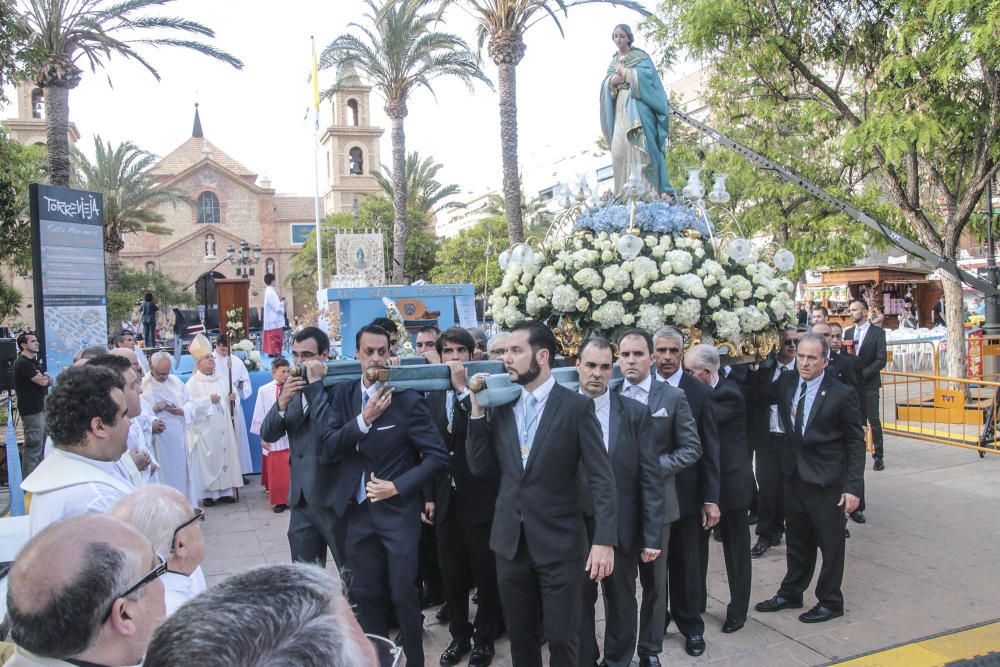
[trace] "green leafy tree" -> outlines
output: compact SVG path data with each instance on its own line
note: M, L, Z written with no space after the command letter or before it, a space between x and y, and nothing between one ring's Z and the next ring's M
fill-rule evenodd
M485 286L487 295L500 284L503 274L496 258L509 244L505 217L493 215L484 219L467 229L460 231L455 237L443 240L437 253L438 263L430 272L430 279L436 283L471 283L476 286L477 292L482 292Z
M95 157L93 162L74 146L73 151L75 167L74 185L83 189L102 193L104 197L104 234L107 286L109 294L121 289L121 265L119 253L124 247L124 235L144 232L161 235L172 234L171 228L162 224L166 218L156 209L162 205L192 204L190 200L180 189L160 185L149 171L156 161L156 156L141 149L131 142L124 142L115 147L95 135Z
M416 273L406 260L407 236L414 227L406 221L408 201L405 160L406 155L404 121L408 113L408 101L413 91L423 86L432 92L431 81L441 77L454 77L465 83L471 91L473 82L478 81L491 85L478 66L476 57L460 37L435 29L441 17L439 11L423 11L423 0L384 0L379 5L373 0L364 0L369 9L364 25L353 23L348 26L358 34L347 33L339 36L324 49L320 62L320 68L337 67L339 80L334 87L356 77L355 71L361 72L385 98L385 111L391 122L391 130L394 219L393 240L395 261L392 270L393 283L402 284L406 275Z
M553 20L562 35L564 30L557 14L562 13L565 18L570 7L586 4L607 4L629 8L645 15L649 13L640 3L629 0L440 0L443 8L456 4L468 12L477 21L477 41L480 51L485 44L489 56L498 69L498 83L503 180L503 194L505 202L509 238L512 244L524 241L524 222L522 213L518 157L517 106L516 93L516 69L525 53L524 33L530 27L547 16ZM436 0L421 0L426 4Z
M41 146L25 146L8 138L4 129L0 127L0 240L0 262L19 273L27 273L31 267L31 238L29 212L29 184L46 181L46 167L45 148Z
M151 291L164 316L174 307L194 307L197 303L195 292L183 290L184 285L167 274L156 270L143 272L128 266L122 266L120 274L120 289L115 291L108 290L108 315L109 325L112 330L117 329L121 321L130 321L137 308L137 302L142 299L146 291Z
M11 6L20 14L27 47L37 65L34 80L44 91L49 169L52 185L69 186L71 173L68 135L69 121L69 92L80 83L84 70L77 63L86 63L93 72L105 68L112 55L137 62L159 80L160 74L142 51L148 47L173 47L196 51L240 69L244 65L239 59L197 38L214 38L214 30L190 19L152 14L146 11L168 4L171 0L8 0L0 5Z
M420 211L429 217L442 210L462 206L457 202L446 202L445 200L459 193L461 188L456 184L442 185L436 177L443 165L434 161L432 157L421 158L418 152L412 152L407 156L405 169L407 185L407 208ZM376 179L391 202L395 200L391 168L383 164L381 171L372 170L371 175Z
M662 0L657 16L660 36L665 46L711 63L723 77L735 62L746 66L734 69L748 90L773 104L775 111L795 114L805 106L821 111L828 126L819 135L833 137L830 147L846 170L838 180L842 191L851 191L851 176L872 179L908 226L929 250L955 261L963 232L982 200L983 191L1000 166L1000 42L996 38L1000 4L978 0L904 0L890 3L808 2L777 0L767 3L746 3L739 0ZM948 371L955 376L965 373L962 286L958 280L942 271L948 327Z
M8 284L0 278L0 324L5 324L8 318L15 317L18 313L23 301L23 296L21 292L12 286Z
M554 219L554 215L548 208L545 201L537 197L527 198L522 190L519 197L522 220L526 224L525 237L535 236L540 239L544 237ZM483 212L487 215L509 219L507 213L506 198L495 193L487 196L487 205Z

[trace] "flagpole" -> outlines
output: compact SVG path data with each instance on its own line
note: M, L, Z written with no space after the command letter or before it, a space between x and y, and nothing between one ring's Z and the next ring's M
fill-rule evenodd
M316 239L317 273L317 288L320 293L324 288L320 208L319 166L319 153L318 149L319 139L319 99L318 68L315 48L314 37L310 36L311 45L312 65L313 102L315 119L313 148L314 154L314 208Z

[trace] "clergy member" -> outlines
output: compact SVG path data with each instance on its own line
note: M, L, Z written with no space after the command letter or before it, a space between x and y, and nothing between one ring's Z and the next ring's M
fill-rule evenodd
M248 371L243 361L231 353L231 347L227 335L223 334L217 337L214 355L216 362L216 375L225 380L228 395L229 391L229 370L228 363L231 358L231 390L236 394L235 407L235 429L237 440L241 475L253 474L253 467L250 452L248 433L241 400L249 399L253 392ZM244 478L244 485L248 481Z
M266 287L263 312L263 337L262 348L265 353L272 356L280 356L282 349L283 330L285 325L285 304L274 286L276 276L272 273L267 273L264 277Z
M217 500L226 503L235 503L236 490L243 485L231 404L236 397L228 392L228 379L215 375L216 365L209 340L199 333L192 342L189 349L197 367L186 385L189 401L185 407L191 416L188 432L188 443L192 453L193 465L197 466L201 481L200 495L206 507L214 506Z
M143 397L152 405L155 415L165 426L161 432L154 434L154 450L161 465L161 483L171 486L186 496L193 508L197 506L201 488L196 475L197 466L192 465L187 444L187 427L184 407L189 401L184 383L170 372L174 358L168 353L161 351L152 355L150 373L143 379L142 388Z
M274 442L261 441L264 452L262 467L262 479L267 479L266 486L274 513L284 512L288 507L290 475L290 456L288 435L284 434ZM251 427L251 432L260 436L261 426L267 413L276 402L282 386L289 376L290 364L284 357L277 357L272 360L272 381L259 388L257 395Z

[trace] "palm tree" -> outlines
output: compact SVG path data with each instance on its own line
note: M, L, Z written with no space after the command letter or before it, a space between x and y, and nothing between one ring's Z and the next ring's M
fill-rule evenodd
M70 154L68 138L69 112L69 91L79 85L83 72L77 61L87 62L92 72L105 67L112 54L136 61L159 80L161 75L137 48L148 46L167 46L194 50L241 69L244 63L232 55L203 42L185 38L189 35L212 38L215 31L199 23L182 18L142 14L143 10L166 4L174 0L15 0L27 36L28 47L40 63L35 74L36 83L44 89L45 113L50 181L53 185L68 186L70 178Z
M421 158L418 152L412 152L406 157L407 208L421 211L429 217L444 209L462 206L457 202L444 202L444 200L459 193L460 189L456 183L445 186L435 179L442 166L431 157ZM392 169L382 164L382 172L372 170L371 175L376 179L390 200L394 200Z
M637 2L630 0L442 0L442 9L449 5L458 3L468 10L478 23L478 45L480 49L488 42L488 54L498 68L498 80L503 177L503 193L506 208L508 231L512 244L524 241L523 217L520 199L520 185L518 165L517 106L516 95L516 68L525 54L524 31L547 16L552 17L561 35L565 34L556 12L561 12L565 17L569 8L578 5L600 3L626 7L648 17L651 13Z
M478 80L492 86L478 65L476 57L462 39L455 35L434 30L434 26L440 19L440 11L421 11L422 0L382 0L381 7L372 0L364 0L370 11L366 16L366 25L349 24L361 34L343 34L330 43L321 54L320 68L337 67L338 84L354 76L354 70L360 71L385 98L385 110L391 122L393 197L395 212L393 241L394 255L392 278L395 283L403 283L405 274L406 212L407 194L404 120L408 113L407 104L410 95L416 88L424 87L432 91L431 80L444 76L453 76L463 81L471 90L473 81Z
M519 205L521 210L522 220L526 221L528 236L544 237L554 218L553 213L549 210L545 201L537 197L527 198L523 191L519 191ZM483 211L488 216L508 219L507 214L506 198L496 194L490 194L487 198L487 203Z
M121 267L119 253L124 248L124 234L143 232L164 235L172 233L171 228L162 224L166 218L156 210L161 204L193 204L183 191L170 187L160 186L149 171L158 158L129 142L124 142L113 148L109 142L103 142L100 136L95 136L95 158L92 162L76 148L72 149L75 167L74 185L83 189L102 193L104 197L104 238L106 261L107 290L110 294L121 290Z

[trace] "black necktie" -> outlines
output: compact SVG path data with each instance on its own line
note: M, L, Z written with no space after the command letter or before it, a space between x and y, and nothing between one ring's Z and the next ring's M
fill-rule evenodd
M797 404L794 422L794 428L796 433L801 435L803 430L802 426L805 420L804 414L807 388L807 384L804 380L801 385L800 394Z

